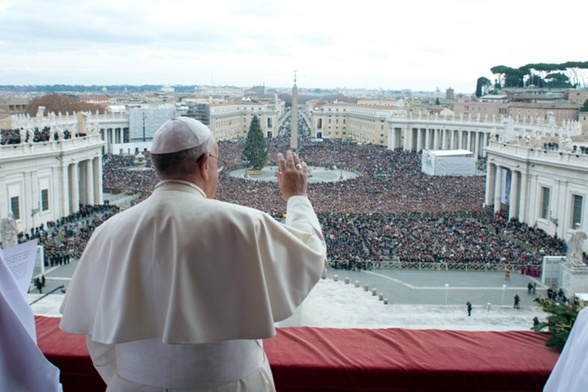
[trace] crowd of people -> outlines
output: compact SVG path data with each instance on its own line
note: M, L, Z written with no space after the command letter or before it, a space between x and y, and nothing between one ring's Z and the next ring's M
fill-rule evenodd
M0 145L12 145L24 143L34 143L56 141L60 139L72 139L72 133L68 130L63 130L61 134L52 129L51 127L46 126L40 129L39 128L29 129L4 129L0 130ZM74 136L78 137L85 136L85 134L77 134Z
M350 180L309 184L308 193L321 222L327 243L328 255L330 260L358 266L374 265L383 260L397 260L408 262L469 263L477 266L514 265L523 273L534 275L539 273L543 255L565 255L565 242L540 230L514 220L508 220L504 214L494 214L491 209L483 207L485 176L459 177L429 176L421 172L421 155L413 151L391 151L381 146L326 141L322 143L299 143L299 155L311 167L344 167L362 175ZM274 184L229 176L227 170L242 167L242 143L220 142L220 154L228 169L221 174L217 195L218 199L248 206L266 211L277 219L283 219L284 207L278 188ZM159 179L151 169L149 154L146 152L146 170L136 170L133 156L108 155L104 157L104 189L112 193L138 193L142 196L133 201L138 203L149 195ZM268 143L268 158L273 160L277 152L289 149L287 140L273 140Z
M119 207L107 203L96 205L81 205L78 211L65 217L61 218L56 221L51 221L32 229L27 233L22 232L18 234L18 242L25 242L34 239L38 239L38 245L43 246L45 259L44 262L46 267L50 267L57 266L69 263L71 259L76 259L80 257L94 229L109 218L120 211Z
M404 263L468 263L476 267L512 265L524 274L539 276L543 255L565 255L566 245L564 241L514 219L508 220L505 213L493 214L492 209L483 207L485 176L459 177L429 176L422 173L420 167L421 155L413 151L391 151L380 146L330 142L319 143L301 143L298 154L311 167L345 167L362 175L350 180L309 184L308 193L321 223L327 244L328 257L334 266L344 265L350 268L370 268L384 261L394 260ZM79 257L95 227L120 210L114 205L105 204L94 206L81 206L79 211L56 222L48 222L26 233L19 233L19 243L36 237L45 246L47 266L59 265L70 257ZM216 198L265 211L277 219L284 219L284 206L277 184L228 176L227 171L241 166L242 143L220 142L221 157L228 167L221 175ZM107 193L140 194L132 203L136 204L148 196L159 180L151 168L150 155L147 151L145 170L137 170L133 155L105 155L103 161L103 187ZM289 148L286 140L273 140L267 144L270 160L278 153Z

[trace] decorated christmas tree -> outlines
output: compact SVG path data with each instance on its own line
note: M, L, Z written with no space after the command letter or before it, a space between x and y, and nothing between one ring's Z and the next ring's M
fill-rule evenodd
M242 155L243 162L254 170L262 170L266 163L268 154L259 120L257 116L255 115L252 120L250 126L247 136L244 149Z

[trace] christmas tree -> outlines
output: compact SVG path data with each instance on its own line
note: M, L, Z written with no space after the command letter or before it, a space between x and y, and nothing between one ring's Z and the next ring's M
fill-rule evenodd
M242 159L248 166L253 168L253 170L262 170L266 163L268 154L259 120L257 116L255 115L252 120L250 126L247 136L244 149L242 155Z

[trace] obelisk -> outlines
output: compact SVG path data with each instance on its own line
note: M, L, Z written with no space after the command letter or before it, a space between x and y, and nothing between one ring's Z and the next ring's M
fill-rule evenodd
M294 74L294 84L292 90L292 96L291 119L291 149L296 152L298 145L298 112L297 114L298 108L298 89L296 83L296 71Z

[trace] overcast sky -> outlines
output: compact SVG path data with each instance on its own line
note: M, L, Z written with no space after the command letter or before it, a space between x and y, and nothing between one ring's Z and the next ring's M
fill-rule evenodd
M400 2L380 0L345 1L305 0L207 0L0 0L0 84L78 84L97 85L126 84L217 85L291 87L296 69L298 86L302 88L361 88L406 89L430 91L452 87L459 93L474 92L478 76L494 79L489 69L497 65L517 67L530 63L558 63L588 60L588 51L585 45L587 3L583 0L560 0L554 3L523 0L413 0Z

